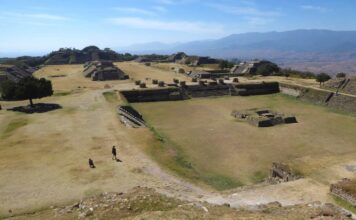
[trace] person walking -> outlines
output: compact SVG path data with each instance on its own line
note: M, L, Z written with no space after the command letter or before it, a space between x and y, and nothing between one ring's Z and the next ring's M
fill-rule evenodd
M95 168L94 161L90 158L89 158L88 162L89 164L90 169L91 168Z
M112 158L113 160L117 160L117 155L116 148L114 145L112 148Z

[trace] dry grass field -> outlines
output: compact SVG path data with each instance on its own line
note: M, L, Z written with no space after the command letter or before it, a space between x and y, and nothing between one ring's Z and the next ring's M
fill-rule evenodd
M200 179L218 189L230 188L240 184L251 184L261 181L269 172L272 162L282 162L290 164L295 170L303 175L324 183L328 183L342 177L340 170L334 167L341 164L355 163L356 149L356 118L349 116L331 112L325 108L301 102L283 95L268 95L266 96L206 98L177 102L141 103L134 105L144 116L147 121L154 127L156 133L167 140L167 144L171 145L171 151L176 148L176 154L181 155L177 160L177 155L172 158L168 156L164 159L160 157L161 162L166 163L186 176ZM299 124L282 125L268 128L258 128L234 119L230 114L233 109L241 110L251 108L269 108L278 112L296 115ZM178 169L177 166L186 166L187 170ZM171 164L170 160L175 160L176 167Z
M222 189L257 182L267 173L271 162L278 160L290 162L302 172L326 183L351 174L343 168L355 157L355 118L330 112L322 108L297 102L282 96L234 97L199 99L181 102L149 103L135 105L155 129L129 129L118 121L116 106L124 103L114 90L119 90L136 88L132 80L140 79L150 84L151 78L170 82L175 78L189 80L185 76L153 66L149 68L143 64L127 62L116 64L130 76L131 80L117 81L94 82L82 76L83 65L60 65L46 66L35 73L35 77L43 77L52 80L55 95L33 102L57 103L63 108L46 113L24 114L4 110L16 106L27 105L28 101L7 102L0 101L3 109L0 113L0 217L35 211L54 205L62 204L107 191L122 192L139 185L154 188L160 192L180 198L202 200L225 201L225 196L213 190L204 183L198 187L176 176L177 173L187 177L194 182L205 183L218 189ZM264 193L264 201L275 201L279 192L283 192L285 204L317 200L324 201L327 186L323 185L322 195L310 194L311 189L321 188L308 180L289 185L261 188L232 198L231 204L242 204L247 201L255 205L260 199L257 194ZM233 108L259 107L270 107L279 111L296 114L300 123L293 125L260 130L243 123L236 122L229 114ZM111 160L111 145L116 145L121 163ZM97 168L89 169L87 161L89 157L93 159ZM164 144L156 138L160 135L164 137ZM150 159L154 157L161 165ZM170 169L177 172L165 172ZM143 153L148 152L151 157Z
M44 67L35 73L35 77L44 77L51 80L54 88L54 96L33 101L36 102L61 104L62 108L51 112L31 114L16 113L4 110L15 106L28 105L28 101L22 101L10 102L0 101L3 109L0 114L0 217L11 214L9 210L16 214L70 201L76 199L106 191L125 191L137 185L164 188L170 181L170 177L165 177L163 173L151 175L152 172L159 172L158 166L140 153L140 149L155 141L148 129L139 130L129 129L119 122L116 112L116 106L122 102L113 90L118 89L130 89L135 87L131 80L117 81L94 82L82 76L82 65L56 65ZM119 66L130 74L136 67L140 70L132 76L144 79L146 73L162 80L172 80L175 76L149 68L141 71L140 64L120 63ZM118 157L124 162L118 163L111 160L111 145L116 145L118 149ZM88 168L88 158L92 158L98 168L92 170ZM177 188L184 187L185 184L177 183ZM166 182L159 182L162 177L166 178Z

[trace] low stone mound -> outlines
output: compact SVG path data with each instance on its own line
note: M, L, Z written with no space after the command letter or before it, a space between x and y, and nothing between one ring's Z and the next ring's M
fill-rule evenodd
M281 163L273 163L272 166L269 179L270 182L275 183L286 182L293 181L297 180L301 178L301 176L297 175L288 165Z
M269 127L281 124L284 124L297 123L297 120L295 116L290 115L286 115L279 113L266 109L251 109L243 111L233 110L231 114L234 117L238 119L247 121L248 123L257 127Z
M55 110L60 109L63 107L58 104L44 103L37 103L32 106L28 105L29 106L20 106L8 109L8 111L13 111L25 113L29 114L36 113L43 113Z

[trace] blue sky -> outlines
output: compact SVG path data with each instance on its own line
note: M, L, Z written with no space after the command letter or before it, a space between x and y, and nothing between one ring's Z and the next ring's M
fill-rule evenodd
M81 48L88 45L97 45L101 47L119 48L138 43L157 41L167 43L219 38L235 33L278 31L302 29L356 30L356 0L0 0L0 54L31 54L48 52L63 47L70 47Z

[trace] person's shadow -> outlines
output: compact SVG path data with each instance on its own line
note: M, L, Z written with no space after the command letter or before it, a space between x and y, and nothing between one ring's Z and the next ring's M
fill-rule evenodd
M117 158L116 161L117 162L121 162L123 161Z

